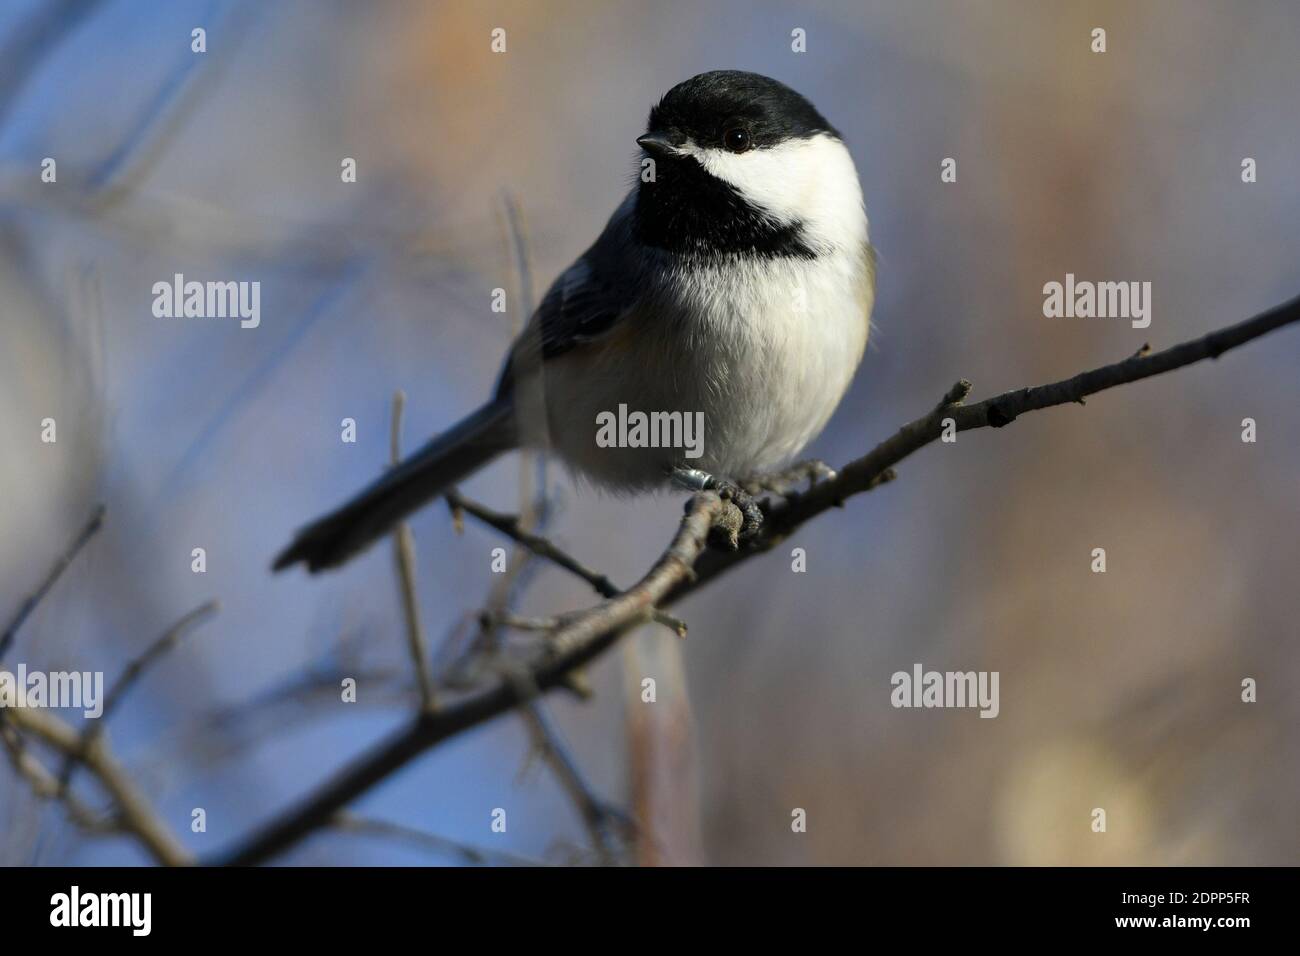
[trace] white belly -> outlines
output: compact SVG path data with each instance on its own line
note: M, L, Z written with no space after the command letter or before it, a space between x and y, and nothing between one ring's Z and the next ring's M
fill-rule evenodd
M737 479L772 468L792 459L821 431L848 387L865 349L875 282L868 254L858 257L840 255L813 260L781 259L758 260L743 274L734 265L667 283L659 295L602 339L549 361L544 390L549 432L545 442L575 471L599 484L618 489L640 489L662 483L671 465L678 464ZM599 415L618 412L621 404L630 411L702 413L703 431L699 457L688 458L681 447L607 447L597 443Z

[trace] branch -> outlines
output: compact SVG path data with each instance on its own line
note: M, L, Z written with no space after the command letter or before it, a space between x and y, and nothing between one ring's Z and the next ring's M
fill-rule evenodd
M330 821L342 807L435 744L508 711L527 699L515 682L504 679L491 688L439 711L436 715L422 714L403 731L376 747L352 767L346 768L301 807L294 808L221 862L227 865L252 865L277 854ZM627 628L646 620L652 608L678 580L691 573L689 568L704 549L709 529L724 504L716 494L708 492L693 496L673 542L640 583L628 591L586 611L566 616L565 623L553 636L553 644L561 651L532 669L533 683L540 692L563 685L569 672L584 665L612 644L621 633L608 630L611 621L622 620Z
M713 551L702 560L711 526L733 506L708 491L691 496L680 526L669 547L637 585L585 611L562 616L550 643L553 652L532 666L533 686L543 692L562 685L568 674L603 653L628 630L652 616L656 606L678 600L730 568L770 548L809 519L879 485L899 462L941 436L943 418L952 417L959 431L1007 425L1026 412L1080 401L1089 395L1211 358L1285 325L1300 322L1299 297L1247 321L1158 353L1139 355L1051 384L1007 392L970 406L961 405L971 388L968 382L958 382L932 411L908 424L864 456L841 469L837 476L771 508L756 547L723 555ZM300 805L291 808L221 861L231 865L255 865L277 855L329 822L337 811L422 753L449 738L503 714L529 699L514 681L504 680L433 715L425 714L337 774Z
M101 725L115 711L131 688L162 655L176 646L181 638L205 619L219 611L219 601L209 600L183 616L147 648L141 655L131 660L105 696L104 708L97 726Z
M0 62L5 64L4 72L0 77L0 129L7 123L12 108L30 82L36 78L41 60L50 58L66 40L75 33L81 22L103 5L102 0L59 0L55 2L38 5L27 18L13 28L0 52Z
M420 619L415 579L415 554L413 537L407 522L400 522L394 531L393 538L394 555L397 568L409 649L413 665L416 672L422 707L428 711L436 710L436 700L428 662L427 644ZM391 423L391 463L395 468L400 462L400 439L401 421L406 395L399 389L394 396Z
M65 552L57 558L41 585L24 601L0 637L0 659L6 653L12 644L18 631L35 608L45 597L71 562L91 538L100 530L105 513L105 507L101 504L94 509L90 518Z
M216 78L234 61L237 46L248 33L247 21L252 11L240 9L241 4L231 4L221 11L219 22L208 26L209 33L222 44L222 48L199 56L189 50L186 43L179 44L175 64L166 81L155 93L153 98L137 115L119 143L87 176L86 185L93 205L99 214L134 193L185 123L196 114L202 97L212 92ZM242 16L244 29L226 29L236 21L237 15ZM207 84L196 82L205 77Z
M470 865L486 865L494 863L511 866L547 866L544 861L519 856L503 851L481 848L461 843L442 836L385 820L365 818L341 811L330 824L335 829L360 835L393 839L441 853L454 854Z
M525 529L517 516L497 512L453 490L444 495L454 513L466 513L510 538L540 557L584 580L602 597L613 598L623 593L607 576L586 566L555 545L548 539ZM673 630L680 638L686 635L687 627L684 622L672 616L656 610L653 616L654 620Z
M0 736L16 774L30 785L39 798L60 800L73 821L91 832L118 830L134 835L161 865L189 865L195 860L152 809L146 798L136 789L128 772L112 757L97 726L83 735L53 714L24 707L0 707ZM0 656L10 647L23 623L58 581L65 569L101 527L106 509L100 504L66 551L58 557L39 587L23 603L0 638ZM190 613L131 663L106 696L102 718L106 718L146 667L177 640L186 628L214 608L210 603ZM82 763L97 777L114 801L114 815L102 819L68 792L67 784L74 764ZM29 733L63 755L65 764L58 778L27 752L20 732Z
M972 405L960 404L972 388L968 382L958 382L931 413L905 425L866 455L841 468L836 478L816 485L806 493L773 506L751 550L727 553L711 552L698 564L696 579L677 589L666 602L670 605L745 560L780 543L805 522L841 504L851 496L868 491L893 477L892 467L941 436L943 419L951 417L958 432L985 427L1002 428L1027 412L1068 404L1082 404L1089 395L1217 357L1225 352L1289 324L1300 322L1300 296L1242 322L1157 353L1140 351L1123 361L1093 369L1054 383L1009 391Z
M52 714L37 708L4 708L7 720L17 729L31 734L66 756L71 755L83 763L98 779L113 799L121 828L136 836L158 863L171 866L189 865L195 862L190 854L155 812L146 799L136 788L128 771L113 759L101 739L95 739L86 747L77 731Z
M219 610L219 602L211 600L186 614L169 628L137 657L131 660L106 694L100 715L81 735L81 747L79 753L66 753L58 779L61 792L66 793L81 757L103 734L108 720L132 688L151 666L178 643L181 638L204 619Z
M609 866L618 863L620 838L632 829L631 823L621 811L605 803L588 783L576 760L569 751L540 701L540 693L528 671L507 666L502 668L505 676L515 684L516 691L527 700L518 708L528 728L534 750L550 767L571 802L577 810L601 865Z
M34 794L41 800L53 801L62 804L69 818L80 827L90 833L112 833L122 831L112 816L99 814L72 794L65 791L60 781L35 757L27 750L26 743L19 733L7 723L0 723L0 740L16 774L27 783Z
M500 630L503 626L524 627L540 622L520 618L512 612L512 605L521 598L530 580L536 553L517 541L506 575L495 575L485 608L480 617L480 640L495 669L516 685L516 690L528 700L518 709L529 731L532 746L529 756L536 754L551 768L586 828L593 847L602 866L618 863L618 848L610 821L620 818L618 812L608 808L594 792L548 716L530 672L507 658L501 645ZM531 535L541 535L553 513L549 505L546 455L525 451L519 458L519 512L515 526ZM506 225L514 254L517 295L520 306L515 315L524 316L533 314L531 267L521 207L512 195L506 194L504 206ZM556 626L555 621L538 629L550 633ZM523 328L514 329L516 336Z

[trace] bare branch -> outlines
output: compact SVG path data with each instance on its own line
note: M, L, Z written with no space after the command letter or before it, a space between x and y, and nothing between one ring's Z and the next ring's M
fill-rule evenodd
M101 504L94 509L90 518L64 553L58 557L40 585L22 604L0 637L0 658L6 653L12 644L18 631L35 608L45 597L75 557L91 538L100 530L105 513L105 507Z
M31 734L65 755L72 755L90 770L113 798L122 829L136 836L159 864L174 866L187 865L194 863L193 858L136 788L128 771L114 760L101 739L94 740L86 747L77 731L54 715L38 708L4 708L7 720L17 729Z
M500 851L480 848L457 842L445 837L396 823L357 816L346 812L339 812L331 822L331 826L335 829L360 835L391 838L437 852L455 855L467 863L477 865L496 864L514 866L545 866L544 862Z
M48 712L19 707L4 707L0 709L0 735L16 773L42 798L60 800L75 823L94 832L117 829L136 835L158 862L168 865L187 865L194 860L156 815L146 800L135 788L128 773L113 759L102 739L102 725L97 724L83 734ZM100 504L67 550L58 558L40 586L21 606L0 640L0 654L9 648L25 620L53 587L73 559L102 526L105 510ZM107 694L101 719L105 719L149 665L178 640L182 633L216 607L214 601L187 615L129 665ZM98 778L115 802L115 816L105 821L69 793L67 784L75 764L82 763ZM32 734L62 754L65 762L57 778L27 752L19 730Z
M394 556L397 568L408 642L408 647L416 674L423 708L432 712L436 707L436 699L428 661L427 644L421 622L415 579L415 560L414 541L408 523L400 522L393 533ZM391 425L391 463L394 467L400 463L400 437L401 421L406 395L399 389L394 396Z
M517 516L497 512L453 490L445 496L454 512L467 513L481 522L518 542L534 554L583 579L604 598L617 597L622 593L607 576L586 566L552 543L549 539L531 532L522 527ZM681 637L687 634L687 625L675 617L656 610L652 616L655 621L668 627Z
M71 794L65 792L59 780L34 756L27 750L24 740L15 728L6 723L0 723L0 740L17 775L26 782L38 798L61 803L72 821L87 832L96 833L120 832L120 828L112 816L105 816L98 813Z
M834 480L820 483L802 495L784 500L769 510L762 531L750 550L729 553L711 552L696 566L697 579L678 588L669 598L670 605L756 553L769 550L810 519L841 504L851 496L873 489L891 476L894 465L941 436L943 419L951 416L957 431L1006 426L1024 413L1060 405L1077 404L1090 395L1212 358L1275 330L1300 321L1300 296L1242 322L1156 353L1140 353L1111 365L1103 366L1054 383L1009 391L972 405L957 405L969 392L969 383L958 382L931 413L905 425L866 455L843 467Z
M180 639L201 621L219 610L219 601L210 600L185 615L169 628L140 655L131 661L107 692L100 717L88 725L82 736L81 750L76 754L66 754L58 778L61 792L66 793L76 767L82 756L104 732L108 720L134 685L157 660L178 644Z
M520 707L535 750L550 767L567 795L576 808L603 865L616 865L619 855L619 830L626 832L631 829L631 821L619 811L605 803L588 783L577 762L564 744L558 729L553 724L539 698L541 693L534 683L528 670L508 666L502 670L525 702Z
M253 865L278 854L325 824L341 808L423 752L446 739L512 709L527 699L515 682L503 680L493 686L441 710L435 715L423 714L402 731L376 747L351 767L345 768L302 805L292 809L221 861L227 865ZM566 684L568 674L601 654L629 628L648 620L654 606L678 583L693 574L691 567L705 548L709 529L724 505L721 499L710 491L692 496L678 531L669 547L638 585L586 611L564 616L552 639L554 649L532 668L533 683L540 693Z
M557 619L552 617L524 617L506 611L494 612L484 610L480 615L481 627L505 627L523 631L544 632L550 632L558 626Z
M505 191L501 207L506 241L512 260L516 307L512 312L511 339L523 332L526 317L533 313L532 277L528 243L521 206L511 192ZM506 612L530 579L529 566L535 553L516 540L505 574L494 575L486 605L486 613L480 616L480 639L491 649L498 639L495 618ZM515 525L526 533L540 533L549 514L545 499L547 494L547 470L545 457L525 448L518 457L518 514Z
M943 418L952 416L959 430L1003 426L1028 411L1077 402L1081 397L1213 357L1285 325L1300 321L1299 297L1247 321L1164 351L1099 368L1057 383L1009 392L970 406L959 405L971 389L959 381L932 412L902 427L896 434L828 480L772 509L764 526L762 547L698 560L704 552L710 528L723 511L724 502L712 491L694 495L669 547L637 586L588 610L562 617L552 643L555 652L534 665L533 684L542 692L564 684L565 676L602 653L632 626L648 618L657 604L676 600L735 565L772 546L801 524L853 495L876 487L898 462L940 436ZM237 848L225 862L246 865L261 862L288 848L330 819L333 814L397 769L440 742L517 707L523 698L516 683L506 680L432 716L425 715L327 782L313 795Z
M234 61L237 46L247 34L247 20L254 10L241 8L244 4L230 4L221 14L221 19L212 29L214 34L222 37L222 48L199 56L183 46L167 79L137 116L114 150L100 162L87 178L86 185L97 215L132 193L166 151L170 143L185 123L196 114L202 98L213 91L217 77ZM227 30L238 16L243 17L245 29Z
M13 107L30 81L36 77L40 60L49 58L55 50L74 34L83 21L103 5L102 0L59 0L36 6L29 15L12 30L0 52L0 127L4 126Z
M616 865L619 854L611 822L620 816L595 795L551 720L527 669L499 654L499 629L502 625L551 631L558 625L552 621L549 627L537 628L539 622L513 615L511 608L528 585L535 553L516 540L513 556L506 573L495 577L484 612L480 615L480 635L494 667L513 683L525 701L519 709L529 732L533 750L551 769L578 812L601 864ZM532 535L544 531L551 512L547 499L548 487L546 456L528 451L521 454L518 466L519 514L516 527ZM514 254L519 317L533 314L531 269L521 207L509 193L505 201L505 216Z
M142 654L129 662L123 672L106 694L103 711L95 726L101 726L117 708L130 690L154 663L179 643L180 639L205 619L217 613L221 607L216 599L206 602L183 616L150 645Z

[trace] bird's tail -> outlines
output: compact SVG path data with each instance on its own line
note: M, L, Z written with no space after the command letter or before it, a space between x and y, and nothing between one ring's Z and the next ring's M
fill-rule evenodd
M276 558L272 569L278 571L302 560L312 573L342 564L391 530L399 521L455 483L516 444L511 401L507 396L490 402L404 460L340 508L299 530L291 544Z

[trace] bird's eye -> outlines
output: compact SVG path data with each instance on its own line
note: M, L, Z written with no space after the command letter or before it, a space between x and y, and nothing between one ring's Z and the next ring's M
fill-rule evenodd
M726 149L734 153L742 153L748 150L751 144L749 132L745 128L736 126L727 128L723 135L723 143Z

